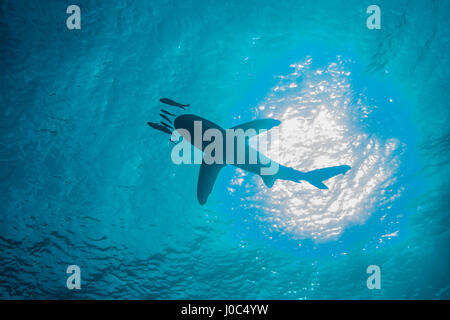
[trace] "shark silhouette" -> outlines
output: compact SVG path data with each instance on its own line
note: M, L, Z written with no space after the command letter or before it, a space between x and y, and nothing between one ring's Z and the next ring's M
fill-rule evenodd
M347 165L343 165L324 168L306 172L302 172L289 167L283 166L266 157L250 147L248 139L246 139L243 148L245 148L245 160L243 164L239 164L237 160L238 151L237 148L242 148L242 144L234 143L234 160L232 165L241 169L255 174L260 176L267 187L271 188L278 179L292 181L298 183L305 181L320 189L329 189L323 182L339 174L344 174L352 168ZM194 139L194 121L201 121L203 132L209 129L214 129L219 130L224 138L223 144L224 148L222 155L226 154L226 131L218 125L201 117L190 114L178 116L174 121L174 127L180 135L198 149L202 151L212 142ZM207 164L204 157L200 169L197 187L197 196L198 200L201 205L205 204L213 188L216 179L221 169L227 165L226 163L222 164L213 163ZM282 122L274 119L266 118L245 123L231 128L234 130L241 129L245 131L249 129L254 129L255 134L260 130L269 130ZM277 174L267 175L261 174L263 168L271 168L275 163L278 167ZM257 162L253 164L249 163L249 157L250 151L257 153Z

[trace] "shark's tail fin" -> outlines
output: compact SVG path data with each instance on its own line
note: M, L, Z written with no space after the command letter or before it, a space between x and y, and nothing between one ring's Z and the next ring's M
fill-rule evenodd
M306 181L312 185L319 189L328 189L328 188L321 180L316 177L312 176L314 175L309 175L310 172L307 173L306 172L302 180L304 180Z
M345 174L352 167L345 165L337 166L324 168L310 171L302 174L300 180L304 180L316 187L320 189L328 189L328 187L322 182L329 179L339 174Z

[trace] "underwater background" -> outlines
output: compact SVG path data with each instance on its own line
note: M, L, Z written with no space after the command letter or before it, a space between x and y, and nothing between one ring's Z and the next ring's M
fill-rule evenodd
M0 133L0 298L7 299L450 299L449 259L449 105L450 1L283 0L169 1L5 1L0 1ZM269 190L259 178L228 166L221 173L205 206L199 206L196 194L199 165L175 165L171 160L172 145L165 134L150 128L146 122L158 119L161 107L176 114L195 113L226 128L254 119L269 117L279 119L283 138L268 155L282 164L304 171L347 163L353 169L326 182L330 190L319 190L307 184L279 181ZM73 3L81 7L81 31L66 28L67 7ZM75 264L81 267L81 290L67 290L67 266ZM381 8L381 30L368 30L366 8L373 3ZM372 264L381 268L381 290L368 290L366 268ZM185 111L159 103L163 96L191 105Z

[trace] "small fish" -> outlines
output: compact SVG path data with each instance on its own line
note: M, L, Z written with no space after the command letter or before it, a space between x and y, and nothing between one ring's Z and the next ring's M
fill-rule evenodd
M50 133L55 134L58 132L53 130L47 129L41 129L38 131L42 132L46 132Z
M157 130L161 131L170 135L172 134L171 130L170 130L166 127L162 125L155 123L151 122L147 122L148 125L153 128Z
M175 129L171 126L162 121L160 123L166 127L171 130L173 130Z
M166 120L171 124L172 124L172 122L168 117L163 114L160 114L161 117Z
M176 116L176 115L169 112L163 109L161 109L162 112L168 115L172 116Z
M179 107L183 109L184 111L185 107L189 107L189 104L181 104L170 99L166 98L162 98L159 100L163 103L173 106Z

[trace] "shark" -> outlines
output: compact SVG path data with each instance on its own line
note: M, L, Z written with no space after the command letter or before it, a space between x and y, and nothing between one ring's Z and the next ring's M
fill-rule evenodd
M267 187L271 188L277 180L287 180L299 183L305 181L319 189L325 190L329 188L322 182L340 174L344 174L352 168L347 165L340 165L303 172L290 167L284 166L268 158L250 146L249 139L263 130L267 131L281 124L279 120L267 118L247 122L230 128L235 131L241 129L250 134L245 136L245 143L236 143L233 140L234 152L234 159L221 163L206 161L204 152L200 168L197 186L197 198L200 205L205 205L212 190L219 173L225 166L230 164L240 169L260 176ZM177 133L202 152L213 141L203 141L203 139L195 139L195 123L201 122L203 132L210 129L214 129L221 133L224 140L222 144L224 149L222 154L226 153L227 140L228 138L225 129L213 122L193 114L186 114L178 116L174 120L174 128ZM279 169L274 174L263 174L264 171L275 167ZM237 158L240 151L245 155L245 161L239 161ZM256 155L256 161L249 161L251 151Z

